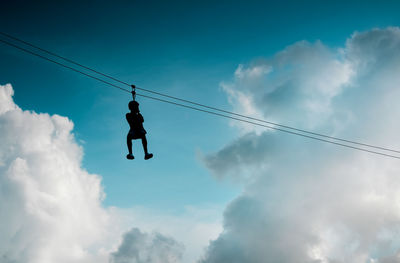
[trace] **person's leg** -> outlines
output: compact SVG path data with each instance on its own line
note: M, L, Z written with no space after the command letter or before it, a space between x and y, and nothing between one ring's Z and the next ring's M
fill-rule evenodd
M127 136L127 144L129 153L126 157L127 159L132 160L134 159L134 156L132 154L132 137L129 133Z
M127 138L127 144L128 150L130 155L132 155L132 139L130 135L128 133Z
M144 134L142 138L142 143L145 155L148 155L147 142L146 136Z
M153 157L153 154L152 153L148 153L147 144L147 140L145 135L143 135L141 139L142 139L142 143L145 154L145 160L147 160Z

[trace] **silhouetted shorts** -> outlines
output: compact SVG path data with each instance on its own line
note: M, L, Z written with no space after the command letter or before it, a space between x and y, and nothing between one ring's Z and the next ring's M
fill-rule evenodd
M128 134L128 136L129 136L133 139L137 139L141 138L147 133L145 129L141 128L143 129L134 130L136 129L131 129Z

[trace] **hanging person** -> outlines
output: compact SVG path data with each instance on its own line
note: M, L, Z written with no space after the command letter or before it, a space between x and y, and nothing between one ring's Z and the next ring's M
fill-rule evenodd
M135 159L132 153L132 140L141 139L145 155L144 159L147 160L153 157L153 153L148 153L147 144L146 133L147 133L143 126L144 119L140 112L139 107L139 103L135 99L135 87L136 86L132 85L132 90L133 100L129 102L128 106L130 110L130 112L126 114L126 119L129 124L130 128L127 137L127 144L129 153L126 158L131 160Z

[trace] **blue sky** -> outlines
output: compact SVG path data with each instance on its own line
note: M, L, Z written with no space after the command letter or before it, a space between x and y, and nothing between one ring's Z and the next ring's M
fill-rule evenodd
M397 1L376 2L370 1L282 1L278 2L256 1L174 1L170 2L144 1L121 2L97 1L73 2L69 1L43 2L8 1L2 8L1 20L1 30L117 77L125 81L134 83L142 87L224 108L230 109L226 96L220 89L220 81L230 81L238 65L258 58L267 57L295 42L303 39L312 42L319 40L332 47L342 45L353 32L400 24L398 13L400 5ZM5 46L0 46L0 84L11 83L15 90L15 102L24 109L68 116L75 124L74 132L84 148L85 155L83 165L88 171L102 175L107 198L103 204L107 206L128 207L138 205L163 210L179 211L186 205L218 204L222 206L234 198L242 190L237 185L219 182L211 177L198 158L198 154L216 151L233 139L238 134L226 120L140 98L141 109L145 119L145 127L148 131L149 148L156 155L153 160L146 162L142 160L143 153L139 141L134 142L134 153L138 160L130 162L125 159L126 150L125 137L128 128L124 118L129 98L127 94L80 75Z

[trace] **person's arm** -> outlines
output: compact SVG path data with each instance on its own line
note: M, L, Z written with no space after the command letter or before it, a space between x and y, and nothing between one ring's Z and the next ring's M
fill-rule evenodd
M143 124L144 120L143 116L139 113L140 122L142 122Z
M131 118L130 113L127 113L126 115L126 119L130 127L132 126L131 122L132 122Z

